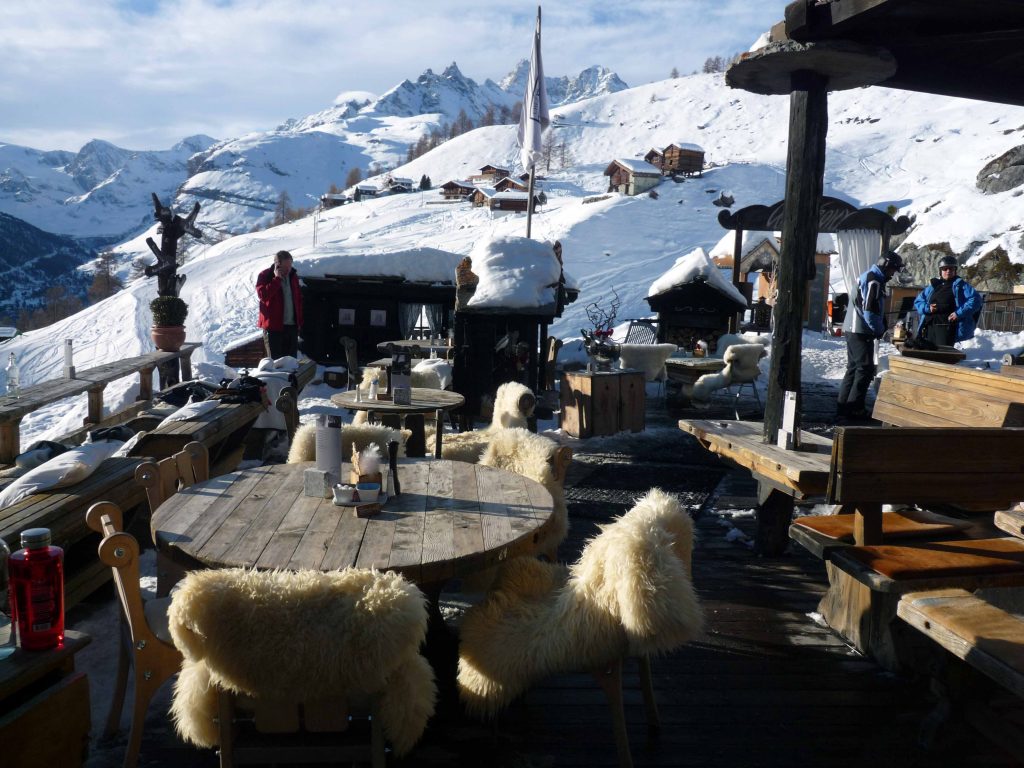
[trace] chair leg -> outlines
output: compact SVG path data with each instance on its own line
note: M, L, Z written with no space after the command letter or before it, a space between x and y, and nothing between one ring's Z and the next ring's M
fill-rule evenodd
M113 736L119 729L131 662L130 638L124 618L124 614L119 610L120 618L119 655L117 672L109 711L103 737L105 738Z
M598 670L594 674L599 684L604 691L607 697L612 718L613 728L615 736L620 768L633 768L633 762L631 756L625 719L622 686L622 659L620 658L603 670Z
M654 693L650 659L648 655L644 654L638 657L641 688L644 700L645 714L649 731L653 733L660 731L660 718Z
M157 681L151 678L146 680L143 672L139 670L138 658L135 658L135 665L134 696L131 725L124 763L124 768L136 768L139 756L146 715L151 699L163 681Z
M386 757L382 727L380 721L378 703L376 698L371 707L371 761L372 768L385 768L386 762Z

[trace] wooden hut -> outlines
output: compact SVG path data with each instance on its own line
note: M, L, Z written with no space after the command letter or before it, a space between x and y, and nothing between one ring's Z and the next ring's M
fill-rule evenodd
M663 161L660 167L664 175L682 174L687 176L694 175L702 175L705 154L703 148L696 144L684 142L678 142L669 145L662 151Z
M470 181L482 184L485 183L493 185L500 179L510 176L510 169L489 164L480 168L480 173L470 176Z
M660 169L663 167L664 160L664 156L662 151L656 148L652 148L644 157L644 161Z
M528 192L528 184L512 177L504 177L495 183L494 188L497 192L501 192L509 190L522 192L524 193Z
M627 195L633 196L641 194L655 187L660 183L662 176L661 170L647 162L633 159L620 159L612 160L605 170L603 175L609 176L608 192L620 192Z
M431 248L416 248L401 254L379 254L351 257L352 264L317 276L301 276L303 296L304 323L301 350L320 364L345 364L345 351L341 340L346 337L355 339L360 362L365 363L378 357L377 344L408 337L422 311L435 320L433 332L444 336L451 327L455 295L454 271L462 255ZM408 262L409 270L394 265Z
M494 394L498 387L505 382L518 381L536 390L542 387L543 363L539 354L546 341L548 324L562 313L564 306L576 298L577 292L566 287L559 258L549 244L521 237L506 237L478 243L458 270L455 318L453 388L466 398L464 413L471 418L479 415L483 398ZM508 275L518 267L526 276L509 289ZM529 264L530 269L522 270L523 264Z
M440 186L440 193L444 199L448 200L465 199L469 199L477 189L475 185L468 181L464 180L451 180Z
M697 248L676 261L672 268L653 283L646 299L652 311L658 314L658 341L670 343L692 350L698 340L706 341L711 349L715 349L717 339L728 330L730 318L747 309L749 304L749 295L745 295L731 283L727 271L716 268L702 248Z

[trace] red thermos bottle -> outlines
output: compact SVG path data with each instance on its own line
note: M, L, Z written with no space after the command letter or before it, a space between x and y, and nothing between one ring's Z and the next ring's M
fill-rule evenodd
M51 537L50 530L46 528L35 528L22 531L21 540L22 548L10 556L9 568L13 618L18 628L21 647L27 650L44 650L61 646L64 639L64 612L63 549L50 545Z

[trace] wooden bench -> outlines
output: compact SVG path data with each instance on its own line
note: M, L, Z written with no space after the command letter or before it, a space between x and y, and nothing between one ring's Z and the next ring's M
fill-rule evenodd
M112 501L127 512L146 502L145 490L134 479L136 466L140 463L140 458L112 457L104 460L90 476L71 486L33 494L16 503L0 509L0 536L12 550L20 548L20 533L27 528L44 527L51 529L52 544L65 549L65 601L67 606L74 605L110 578L110 568L102 565L95 555L100 537L87 527L84 515L89 506L99 501Z
M837 428L834 440L827 501L853 509L855 546L825 549L830 587L819 608L828 623L861 651L873 655L885 668L896 669L902 664L899 649L890 629L901 594L937 587L973 588L1007 584L1024 584L1024 541L1006 537L930 541L914 544L883 543L882 504L980 503L996 510L1024 497L1024 476L1019 467L1024 452L1024 428ZM921 451L923 445L955 446L955 450ZM984 525L979 523L976 535L984 535ZM992 525L987 532L990 537L997 532Z
M187 443L195 441L204 445L210 454L211 474L215 476L233 470L242 456L245 436L264 407L261 403L219 403L217 407L193 419L165 423L146 433L132 449L131 455L164 458L181 451Z
M1024 587L997 587L977 590L951 589L909 593L902 596L896 609L899 618L963 663L957 666L949 657L936 659L930 666L938 684L931 687L941 693L940 703L925 724L929 734L944 726L950 712L959 712L982 733L1009 752L1019 763L1024 763L1024 732L990 705L992 686L981 686L964 673L964 663L1018 697L1024 697Z

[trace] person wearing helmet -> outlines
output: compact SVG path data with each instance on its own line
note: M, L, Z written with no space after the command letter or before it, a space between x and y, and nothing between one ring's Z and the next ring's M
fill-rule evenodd
M853 302L852 332L846 334L847 354L847 366L838 396L837 414L840 419L863 420L870 418L865 406L866 393L876 373L874 342L882 337L886 330L884 311L884 290L886 283L905 266L901 257L893 251L887 251L881 255L876 263L859 277L857 294Z
M983 301L982 296L966 281L957 275L958 263L954 256L946 255L939 262L939 277L931 279L929 284L916 296L914 307L923 319L917 336L940 346L952 346L955 342L968 340L974 336Z

